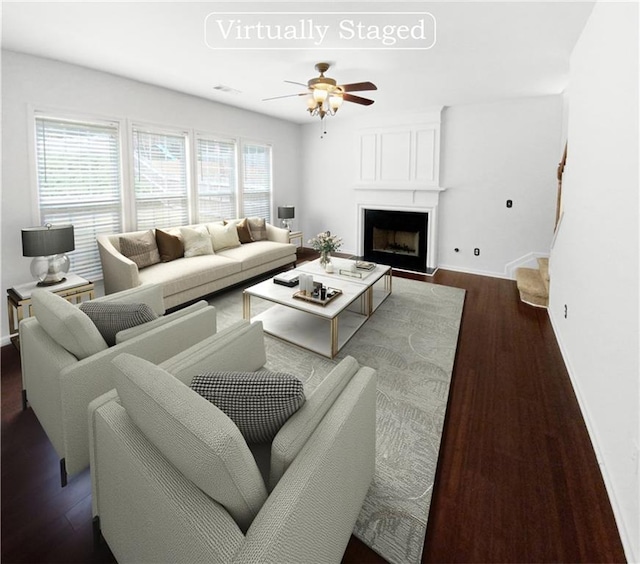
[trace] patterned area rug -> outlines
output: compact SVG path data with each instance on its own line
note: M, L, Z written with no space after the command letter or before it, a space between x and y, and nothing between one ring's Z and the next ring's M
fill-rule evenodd
M328 359L267 336L267 368L289 372L296 366L295 375L304 381L307 392L311 392L341 358L351 354L362 364L378 370L376 472L353 534L391 563L420 563L424 540L464 300L464 290L403 279L393 278L393 292L332 361ZM217 309L219 330L242 317L241 290L234 290L209 300ZM254 314L270 304L256 300L252 304Z

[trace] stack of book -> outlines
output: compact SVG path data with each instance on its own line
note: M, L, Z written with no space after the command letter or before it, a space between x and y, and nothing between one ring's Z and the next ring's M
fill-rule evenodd
M357 260L359 261L355 261L355 265L357 269L370 271L376 268L376 264L371 262L363 261Z

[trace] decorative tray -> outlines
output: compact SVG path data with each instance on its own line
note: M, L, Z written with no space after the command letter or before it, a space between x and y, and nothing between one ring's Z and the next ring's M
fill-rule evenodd
M294 293L293 296L294 298L320 305L325 306L338 296L342 294L342 290L328 287L327 290L327 298L323 300L317 297L313 297L312 295L307 295L300 291Z

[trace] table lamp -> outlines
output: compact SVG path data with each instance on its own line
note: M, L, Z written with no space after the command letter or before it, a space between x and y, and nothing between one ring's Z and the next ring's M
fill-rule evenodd
M282 220L282 226L290 231L291 231L291 221L295 216L295 207L291 205L285 206L278 206L278 218Z
M23 257L35 257L31 264L31 273L38 281L38 286L48 286L60 283L66 280L65 275L69 271L70 262L68 257L65 253L75 249L73 225L67 225L53 226L49 223L43 226L22 229L22 239Z

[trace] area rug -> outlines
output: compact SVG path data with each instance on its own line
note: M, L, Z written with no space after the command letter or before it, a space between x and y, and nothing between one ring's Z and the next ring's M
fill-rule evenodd
M309 394L337 363L348 354L354 357L362 364L378 370L376 468L375 475L354 530L355 535L388 561L395 564L420 562L427 522L465 294L464 290L398 278L393 278L393 292L333 360L328 359L268 336L266 340L268 368L290 372L295 366L295 375L304 381L305 388ZM218 328L222 329L242 317L241 290L233 290L209 300L217 308ZM271 305L255 299L252 303L252 314Z

